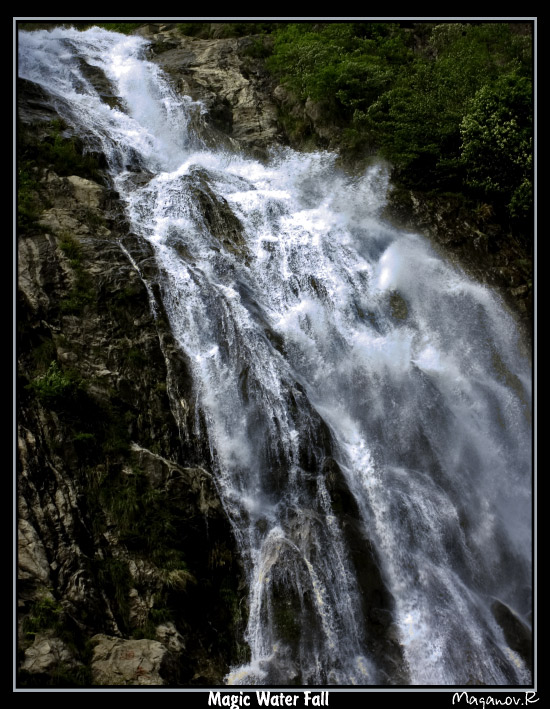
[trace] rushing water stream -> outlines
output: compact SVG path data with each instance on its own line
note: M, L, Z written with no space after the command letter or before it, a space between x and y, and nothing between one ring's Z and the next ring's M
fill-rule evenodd
M531 374L513 321L493 294L442 260L421 236L397 231L380 218L388 179L382 166L353 179L337 170L333 154L278 152L267 165L205 145L192 128L201 121L201 105L172 91L158 68L144 59L145 40L94 29L82 33L65 29L19 34L19 75L46 88L64 119L101 145L134 231L153 245L162 275L161 291L173 332L191 362L195 396L206 423L217 483L244 557L249 583L248 666L231 668L229 684L528 684L531 674L508 643L491 609L497 598L529 625L531 607ZM88 78L91 66L100 69L112 84L116 106L103 102Z

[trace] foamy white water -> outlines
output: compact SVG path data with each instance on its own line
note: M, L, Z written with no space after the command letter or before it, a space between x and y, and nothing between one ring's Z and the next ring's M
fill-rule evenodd
M267 165L236 155L208 150L191 129L203 111L200 104L173 92L157 67L143 59L145 40L94 29L82 33L69 29L19 34L19 74L49 90L62 117L102 146L134 231L152 244L160 267L162 296L175 336L191 363L195 395L205 418L218 486L242 551L250 587L247 639L252 654L249 666L232 668L226 682L233 684L386 684L405 680L413 684L529 684L529 671L508 644L490 609L495 597L508 605L529 625L531 607L531 373L513 320L494 295L442 260L422 236L397 231L381 219L388 177L380 165L353 179L336 169L334 154L279 151ZM393 600L383 621L392 633L396 671L393 676L380 639L373 639L373 622L365 622L365 583L348 533L350 509L339 509L328 470L338 470L351 492L360 535L369 540L380 577ZM103 102L82 71L82 61L103 71L119 100L116 109ZM141 170L151 175L145 185L132 178Z

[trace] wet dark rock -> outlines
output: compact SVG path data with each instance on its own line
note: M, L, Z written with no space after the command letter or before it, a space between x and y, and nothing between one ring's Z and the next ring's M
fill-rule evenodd
M34 124L34 130L40 132L44 125L50 123L53 119L57 118L57 113L48 94L39 86L33 82L25 79L18 78L17 83L17 105L18 119L21 125Z
M384 581L376 554L371 542L365 535L358 506L341 470L334 459L327 458L323 467L325 483L330 496L335 515L340 520L351 562L354 566L361 596L363 614L365 621L365 635L382 674L381 684L408 684L408 676L405 662L393 626L393 598Z
M395 291L392 291L389 296L390 311L393 318L397 320L406 320L408 316L408 307L406 302L399 292Z
M494 617L502 629L507 643L512 650L518 654L525 663L530 672L532 672L533 664L533 640L531 631L516 614L512 609L496 598L491 607Z
M84 77L90 82L97 92L103 102L108 104L112 108L122 109L122 105L118 97L114 94L112 85L100 67L91 65L80 58L79 67Z
M195 190L195 194L199 210L208 228L209 233L218 239L226 250L243 254L246 249L242 224L230 208L226 200L215 195L204 179L200 181Z

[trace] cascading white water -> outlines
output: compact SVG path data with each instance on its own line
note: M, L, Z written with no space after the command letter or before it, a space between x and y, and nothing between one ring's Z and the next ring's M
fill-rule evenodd
M19 34L19 75L43 86L53 98L60 115L102 146L134 231L153 244L162 275L161 291L174 334L190 360L198 406L204 415L219 489L245 559L250 589L247 639L252 654L249 666L233 668L226 680L231 684L448 684L528 684L531 677L522 660L509 646L490 609L496 598L509 606L529 625L531 593L531 374L513 321L493 294L444 262L421 236L396 231L380 218L388 177L380 165L353 179L337 170L333 154L278 152L268 164L206 148L190 129L201 105L174 94L158 69L142 57L146 41L93 28L83 33L67 29ZM361 557L379 567L378 578L393 600L379 611L392 616L383 628L393 637L395 676L382 656L385 641L374 638L374 625L365 621L365 581L361 579ZM354 538L368 539L373 551L350 549L350 509L338 512L334 491L334 475L345 481L361 528ZM104 104L82 70L82 62L102 70L119 98L119 108ZM149 181L133 179L138 169L150 174Z

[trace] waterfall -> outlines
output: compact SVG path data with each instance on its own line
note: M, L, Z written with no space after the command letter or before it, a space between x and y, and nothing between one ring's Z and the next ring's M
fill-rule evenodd
M531 621L531 373L515 323L496 295L441 258L421 235L398 231L381 218L388 181L387 170L379 164L354 177L339 171L334 154L275 150L266 164L212 145L196 127L204 119L202 104L176 94L158 68L145 59L146 40L93 28L81 33L70 28L19 34L19 75L44 87L62 117L103 151L133 231L153 246L161 275L160 288L173 333L190 363L197 408L206 427L216 482L243 556L249 587L249 665L231 668L225 682L238 685L530 684L530 673L495 616L495 604L505 605L528 627ZM94 85L93 75L99 71L108 80L117 101L105 102Z

